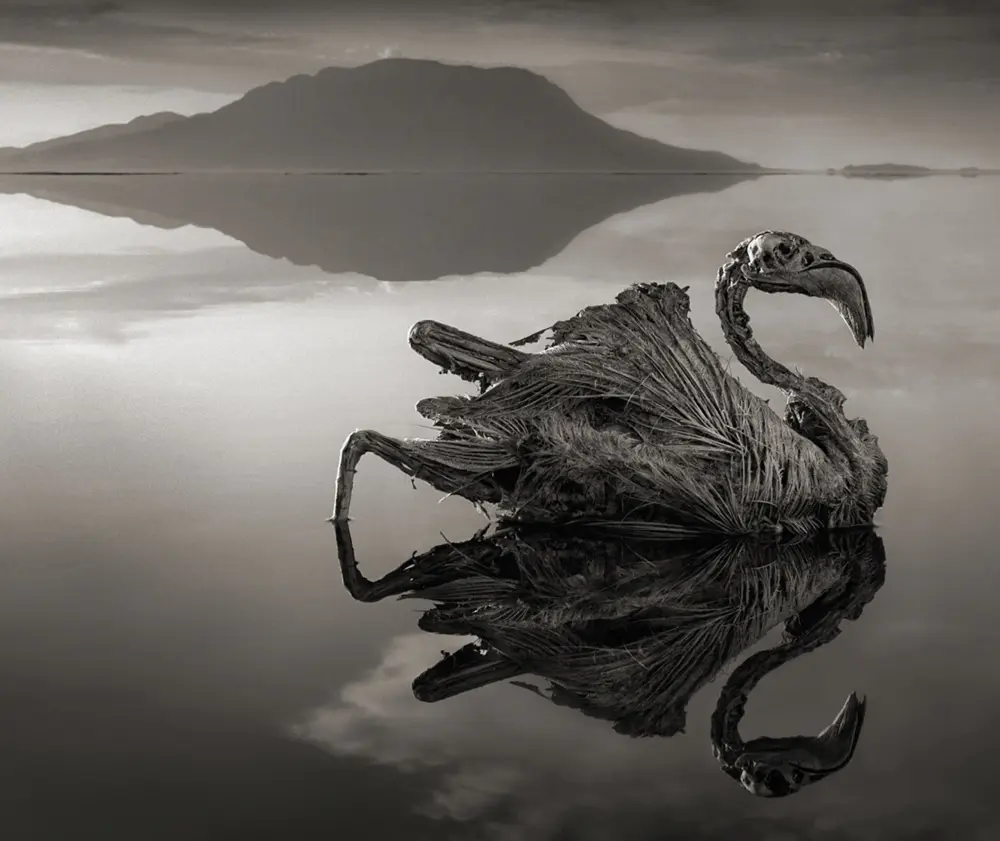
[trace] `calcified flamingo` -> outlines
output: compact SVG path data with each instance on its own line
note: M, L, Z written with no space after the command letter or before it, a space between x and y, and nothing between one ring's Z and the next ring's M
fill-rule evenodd
M767 292L792 292L831 300L862 347L875 333L864 280L856 269L795 233L765 231L740 242L717 273L715 306L734 356L762 382L780 388L788 398L783 419L739 382L691 326L687 292L673 283L636 285L619 294L614 304L591 307L554 326L551 344L543 353L518 350L539 334L505 347L433 321L418 322L410 332L410 346L429 360L481 386L481 394L420 400L418 411L441 429L436 440L395 439L370 430L354 431L342 449L333 521L347 520L357 462L368 451L444 492L498 506L502 519L526 522L646 521L679 531L728 533L809 532L871 523L886 494L887 461L864 420L848 420L843 412L844 396L836 387L794 372L766 355L753 336L742 301L751 287Z

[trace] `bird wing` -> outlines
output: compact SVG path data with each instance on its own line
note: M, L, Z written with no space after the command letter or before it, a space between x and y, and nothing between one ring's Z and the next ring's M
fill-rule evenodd
M436 420L456 421L487 437L532 440L532 459L539 482L546 476L571 476L578 486L598 485L598 477L611 477L615 488L642 504L682 508L686 519L693 517L713 530L731 532L756 531L777 520L809 530L818 508L843 493L843 482L816 444L796 432L726 370L718 356L696 332L689 318L689 300L685 290L671 283L634 285L617 296L616 303L589 308L553 326L552 341L546 351L532 355L478 397L424 400L421 408Z

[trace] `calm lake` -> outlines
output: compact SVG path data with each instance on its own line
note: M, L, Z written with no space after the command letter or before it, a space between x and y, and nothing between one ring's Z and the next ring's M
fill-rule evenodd
M871 180L805 176L670 182L490 180L435 184L388 176L367 181L169 182L124 186L0 180L0 385L6 417L0 428L0 627L0 834L9 839L479 839L993 839L1000 836L995 791L1000 676L996 617L1000 392L1000 288L996 276L1000 181L990 177ZM875 343L860 351L834 309L819 300L752 292L747 303L758 339L775 358L836 385L848 396L847 415L867 418L890 462L888 499L877 519L889 570L878 596L836 641L777 670L754 691L743 727L747 735L817 733L853 689L869 698L865 732L850 768L790 798L754 799L718 770L707 736L719 681L694 695L682 735L638 740L502 682L432 705L413 699L411 680L464 640L419 631L419 601L353 602L341 585L330 515L340 446L355 427L410 437L431 433L412 407L420 397L471 390L411 352L405 339L412 323L430 317L500 341L514 340L644 280L690 284L693 323L728 360L713 305L715 269L742 238L768 227L796 231L858 267L866 278L876 325ZM361 462L351 528L362 567L372 578L442 541L468 539L485 521L472 506L409 480L372 457Z

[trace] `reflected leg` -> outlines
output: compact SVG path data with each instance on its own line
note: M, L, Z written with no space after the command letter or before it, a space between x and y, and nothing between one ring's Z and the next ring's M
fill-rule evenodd
M343 584L354 599L365 602L375 602L390 596L404 597L415 593L424 598L433 598L433 593L428 588L445 586L449 583L482 574L481 567L490 565L501 551L496 542L477 538L456 544L446 543L409 558L395 569L375 581L369 580L359 569L348 520L333 520Z

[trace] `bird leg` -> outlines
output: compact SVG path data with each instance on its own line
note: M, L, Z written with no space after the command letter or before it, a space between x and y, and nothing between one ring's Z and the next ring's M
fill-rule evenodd
M426 482L442 492L461 496L474 502L500 502L501 490L492 477L492 471L517 464L516 459L499 444L485 439L467 438L444 441L439 440L397 439L372 430L357 430L350 435L342 448L337 483L333 521L345 521L348 517L357 465L364 454L373 453L409 476Z
M418 321L411 329L408 338L411 349L447 372L453 373L465 380L477 383L484 389L511 372L532 355L498 343L492 342L450 326L431 320Z

